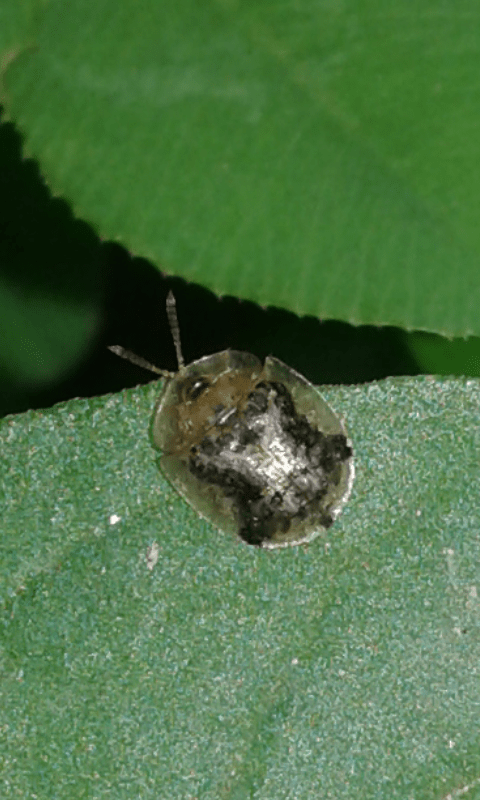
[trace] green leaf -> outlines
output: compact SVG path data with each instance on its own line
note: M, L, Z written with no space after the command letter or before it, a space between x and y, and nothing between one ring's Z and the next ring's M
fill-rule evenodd
M70 200L76 213L93 223L102 235L122 241L130 250L152 259L165 272L178 274L214 290L320 317L429 330L454 335L480 334L478 265L480 196L478 178L480 105L478 101L479 12L467 1L441 3L426 0L397 8L386 0L363 0L355 5L301 2L217 3L100 0L96 3L52 1L38 6L36 37L25 36L26 49L5 72L8 108L26 136L25 152L37 156L52 188Z
M434 335L422 332L415 332L405 335L405 340L421 370L425 372L448 375L466 375L474 377L480 376L480 339L475 337L450 341Z
M346 420L355 448L357 476L350 501L324 541L279 551L259 551L220 534L196 517L159 474L147 431L159 387L157 383L116 396L76 401L0 421L1 563L2 585L0 772L3 796L153 798L172 797L288 799L417 798L476 797L480 786L479 675L480 381L417 378L324 391L325 397Z
M12 58L16 57L22 48L28 47L29 37L34 37L36 13L40 5L38 0L18 0L14 2L0 2L0 64L3 71ZM4 92L4 87L0 87L0 94L3 102Z

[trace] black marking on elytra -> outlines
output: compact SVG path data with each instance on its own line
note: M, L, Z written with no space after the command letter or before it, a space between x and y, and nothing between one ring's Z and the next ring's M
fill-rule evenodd
M244 410L211 429L200 444L190 449L189 468L199 481L219 486L231 501L238 519L240 536L249 544L259 546L273 539L279 531L287 533L293 522L308 518L315 520L326 529L333 523L333 517L324 506L324 498L331 484L338 484L341 478L341 465L353 454L344 434L324 434L312 425L304 415L297 414L290 391L281 383L273 381L260 381L249 395ZM281 486L279 490L279 470Z

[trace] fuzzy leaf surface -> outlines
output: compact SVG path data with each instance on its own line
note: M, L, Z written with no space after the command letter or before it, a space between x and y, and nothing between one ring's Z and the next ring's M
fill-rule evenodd
M76 400L42 412L32 412L0 421L1 585L0 780L4 799L34 793L39 797L155 798L174 797L285 799L421 798L475 797L480 783L479 701L480 625L479 380L392 379L373 385L325 390L324 396L346 420L355 448L357 475L351 499L326 538L305 547L260 552L219 533L197 517L161 477L147 431L159 384L92 400Z

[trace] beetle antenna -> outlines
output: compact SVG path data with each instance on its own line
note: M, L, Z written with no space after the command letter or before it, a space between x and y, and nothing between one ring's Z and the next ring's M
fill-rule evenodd
M176 309L176 301L172 291L170 291L167 297L166 302L167 315L176 353L179 370L183 369L185 365L181 346L180 331Z
M173 377L175 373L160 369L143 358L137 355L131 351L118 345L108 346L108 348L111 352L137 366L161 376L167 378Z

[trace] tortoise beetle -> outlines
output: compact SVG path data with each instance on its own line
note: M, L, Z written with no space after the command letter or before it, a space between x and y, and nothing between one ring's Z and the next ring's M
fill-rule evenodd
M221 530L234 533L248 544L265 548L276 548L308 542L330 527L349 497L354 477L353 450L342 421L308 380L276 358L266 357L264 364L253 354L227 349L185 365L182 355L175 300L171 291L167 299L167 312L177 355L178 371L174 373L163 371L121 347L110 347L113 352L166 378L153 415L151 431L154 444L162 453L159 463L163 474L199 515Z

